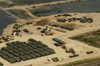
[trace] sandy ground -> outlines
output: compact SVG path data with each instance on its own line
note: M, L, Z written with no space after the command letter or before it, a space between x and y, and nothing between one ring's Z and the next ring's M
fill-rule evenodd
M12 9L20 9L25 8L29 8L33 6L40 6L49 4L53 5L52 4L62 3L74 1L76 0L65 0L63 1L57 1L46 3L33 4L29 5L20 6L20 7L17 5L9 8L5 8L5 10Z
M63 16L55 18L57 17L53 17L57 15L53 15L41 17L37 17L29 20L25 20L21 19L17 20L17 23L20 24L25 24L26 22L30 22L37 23L35 22L42 20L43 19L47 19L51 22L49 23L61 25L66 25L66 26L71 24L76 26L74 27L76 31L77 30L82 28L85 29L89 27L91 28L95 27L95 26L100 24L99 20L100 18L100 13L77 13L77 15L73 15L76 13L68 13L72 15L72 17L77 17L84 17L85 16L93 18L94 22L92 23L81 23L77 21L72 22L68 22L66 21L65 23L57 22L57 19L62 18L66 19L71 18L71 17L65 17ZM12 26L15 24L10 24L12 25L8 25L7 28L4 29L3 34L4 35L10 35L12 32ZM29 31L33 31L34 28L37 32L37 30L36 27L35 29L33 25L28 25L30 26L23 26L25 27L21 29L27 28L31 30ZM54 33L57 33L53 36L58 36L56 35L62 34L62 32L54 31ZM65 31L66 31L66 30L58 28L55 29L59 29ZM67 31L67 33L69 32L71 31ZM95 14L95 18L94 16ZM64 13L63 12L63 14L64 14ZM37 25L37 27L38 27L38 26ZM73 27L73 26L72 25L72 27Z
M100 29L100 13L77 13L77 15L74 15L74 13L68 13L74 16L72 17L82 17L84 16L91 17L95 20L94 21L93 23L83 23L85 24L75 21L77 22L73 22L69 23L68 22L64 23L65 24L74 24L78 27L73 31L71 31L63 30L67 32L65 33L59 32L54 30L54 33L56 33L52 36L41 36L41 33L35 29L39 26L28 25L30 26L24 26L21 30L25 28L28 28L31 32L32 30L34 34L27 34L23 32L20 33L24 36L20 37L16 36L15 35L14 40L13 40L9 42L16 41L26 41L30 38L33 38L37 40L41 41L45 44L49 46L48 47L52 48L57 53L52 55L51 55L43 57L42 57L35 59L24 61L17 63L11 64L2 58L0 56L0 62L4 63L4 66L25 66L31 64L34 66L52 66L64 64L71 62L75 62L76 61L85 59L92 58L100 57L100 49L90 46L87 45L81 42L72 40L67 37L69 37L84 33L91 31L93 31L99 29ZM33 19L29 20L25 20L21 19L17 20L17 24L18 23L22 24L26 22L31 22L35 23L40 20L46 18L48 19L49 17L50 22L55 23L53 24L58 24L62 25L63 23L59 23L56 21L58 18L54 17L55 15L46 16L42 17L36 17L29 12L26 8L29 8L33 6L39 6L49 4L63 3L72 1L74 0L68 0L64 1L55 2L47 3L38 4L30 5L20 6L15 6L10 8L6 8L2 10L15 9L22 9L24 10L33 17L34 17ZM58 38L66 42L66 44L67 42L66 47L67 45L71 47L76 48L77 51L80 56L75 58L69 58L69 55L73 55L69 53L65 53L65 50L60 47L58 47L54 46L55 41L52 41L52 38ZM3 34L4 35L9 35L11 34L13 29L12 30L12 26L15 24L10 24L12 25L8 25L7 28L4 29ZM55 62L48 62L47 59L50 58L54 58L52 57L57 57L59 58L59 62L53 63ZM92 54L88 55L84 52L92 50L95 52ZM0 44L0 48L5 47L6 47L5 43L1 43L3 44ZM63 18L68 19L69 17L68 18L64 17L59 17L59 18ZM82 50L80 49L83 47L86 49ZM9 13L9 14L13 16L13 15ZM55 29L59 29L61 28L57 28ZM46 26L41 26L44 27ZM15 15L14 17L16 17ZM79 48L80 46L81 48ZM63 57L63 61L62 59Z
M23 28L28 28L31 32L34 29L35 32L36 30L35 34L29 34L21 33L24 35L21 37L15 36L13 41L27 41L27 39L32 38L36 39L37 40L41 41L45 44L49 46L48 47L52 48L57 53L52 55L51 55L43 57L42 57L35 59L24 61L17 63L11 64L5 60L1 58L0 57L0 61L4 63L4 66L25 66L31 64L33 64L33 66L52 66L59 65L71 62L75 62L76 61L85 59L92 58L100 57L100 49L90 46L87 45L81 42L72 40L67 37L69 37L73 36L87 32L92 31L99 29L100 29L100 25L98 24L100 24L99 20L100 18L100 14L96 13L87 13L89 14L85 13L81 14L82 13L77 13L79 14L74 16L79 17L80 17L84 16L91 17L94 19L94 23L88 23L82 24L84 23L75 22L75 24L83 26L84 27L81 27L77 29L76 29L73 31L67 31L67 33L63 33L56 31L55 32L56 34L52 36L42 36L41 38L41 34L35 29L37 28L32 25L26 26ZM76 47L76 50L79 50L77 51L80 56L75 58L69 58L69 55L73 55L69 53L65 53L65 50L60 47L57 47L53 45L56 42L52 41L52 38L58 38L66 42L67 43L66 46L68 45L70 46L71 44L73 48ZM48 18L52 21L50 22L55 22L55 19L58 19L53 16L55 15L50 15L52 16L44 17L40 17L38 20L38 18L32 21L34 22L40 20L44 18ZM5 29L3 34L10 34L10 33L12 29L13 24L11 25L10 25ZM54 58L52 57L57 57L59 58L59 62L53 63L55 62L48 62L47 59L50 58ZM92 50L94 51L94 53L89 55L85 54L86 51L89 51ZM0 43L0 48L2 47L6 47L5 43L1 44ZM82 50L80 50L82 49L77 47L83 47L86 49ZM94 25L97 24L99 25L91 27L91 25ZM21 24L25 22L26 21L22 21L22 23ZM21 29L23 29L22 27ZM62 59L63 57L63 61Z

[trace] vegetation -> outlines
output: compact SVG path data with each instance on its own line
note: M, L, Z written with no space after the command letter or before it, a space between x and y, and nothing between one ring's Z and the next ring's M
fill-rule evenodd
M99 61L100 59L100 58L97 58L93 59L89 59L78 61L67 64L61 65L59 66L81 66L83 64L92 62Z
M36 15L40 13L46 13L43 11L36 11L35 10L34 15Z
M24 19L28 19L33 18L31 16L27 14L27 12L23 10L11 9L7 11L11 13L11 14L15 15L20 18Z
M6 60L11 63L14 63L24 61L31 59L33 59L44 56L48 55L53 54L55 53L53 49L49 48L48 46L43 44L42 42L34 40L35 39L29 39L27 43L26 42L22 42L18 41L5 44L8 46L6 47L4 47L0 49L0 57L4 58Z
M100 48L100 30L95 32L94 32L87 35L84 35L71 38L71 39L78 40L84 42L89 45Z
M0 62L0 66L3 66L3 64L4 63Z
M14 3L10 4L5 2L0 2L0 7L11 7L15 5Z

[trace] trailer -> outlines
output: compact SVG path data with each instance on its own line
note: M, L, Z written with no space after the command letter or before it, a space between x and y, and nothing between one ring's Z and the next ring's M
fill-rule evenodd
M65 44L67 43L59 39L55 38L53 38L54 41L61 44Z
M92 51L87 51L86 54L90 54L94 52Z
M59 43L54 43L55 46L61 46L61 44Z
M71 58L78 57L79 55L80 54L76 54L68 56Z

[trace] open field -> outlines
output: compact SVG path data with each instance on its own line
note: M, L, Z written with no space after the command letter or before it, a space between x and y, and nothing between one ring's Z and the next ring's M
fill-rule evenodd
M29 0L31 1L25 0L20 0L22 1L18 0L0 0L0 3L1 7L6 8L10 7L13 8L14 6L14 8L18 7L18 8L22 7L21 8L24 6L27 7L25 6L29 7L35 5L41 5L39 4L43 5L50 4L62 3L74 1L76 0L41 0L43 1L39 0L35 1L37 0ZM85 0L83 0L83 1L84 1ZM21 7L19 7L19 6L20 6Z
M59 13L52 15L51 16L51 12L49 16L43 16L39 15L37 16L33 14L36 14L42 13L47 14L43 11L42 12L37 11L34 13L35 10L43 10L47 10L48 13L52 11L52 7L47 6L49 5L52 6L54 5L56 7L55 5L60 5L64 6L65 9L63 10L62 8L62 11L66 10L68 8L65 7L66 3L64 2L69 2L69 3L66 4L71 4L74 5L73 3L77 3L78 7L79 9L79 5L78 4L81 3L81 5L82 9L88 6L89 6L90 8L91 4L87 4L88 5L83 6L82 4L84 3L86 4L86 2L71 2L69 1L74 1L72 0L68 0L64 1L59 1L47 3L35 4L27 5L23 6L18 5L8 8L2 8L2 10L13 17L17 19L14 23L7 25L7 26L3 31L2 35L0 38L0 63L1 61L4 65L5 66L54 66L66 64L68 64L70 65L68 66L79 64L79 66L81 66L81 64L84 64L89 65L85 62L90 62L88 63L92 64L94 63L89 63L93 61L96 64L94 61L98 61L100 58L100 13L66 13L66 12ZM73 37L78 40L73 40L69 38ZM96 11L95 7L93 8L92 8L89 10L93 9L94 12ZM92 3L94 2L92 1L87 1ZM60 4L62 3L65 3L64 5ZM77 9L75 9L75 12L76 12ZM44 5L46 6L48 7L44 7ZM74 63L73 64L69 64L70 63ZM95 2L98 3L100 2ZM73 5L72 8L74 7ZM87 10L88 12L88 7ZM78 36L80 37L75 37ZM82 41L84 42L79 42Z
M63 16L59 17L54 17L57 15L52 15L47 17L43 17L35 19L32 21L26 22L28 21L23 21L15 23L10 25L5 29L3 34L6 35L11 35L13 30L15 31L16 28L20 30L19 35L17 33L14 37L14 38L15 39L8 42L18 41L22 41L26 42L29 38L32 38L38 41L40 41L44 43L46 45L51 48L55 51L55 54L41 57L36 59L26 60L28 61L23 61L16 63L14 63L12 64L2 58L0 58L1 62L4 63L5 66L9 65L12 66L20 66L18 65L24 66L32 64L33 65L38 66L42 65L40 66L50 66L61 65L67 63L78 61L80 60L94 58L99 57L100 53L99 54L100 49L90 46L89 46L86 44L82 43L78 41L76 41L69 39L69 37L84 33L86 33L90 31L94 31L95 30L100 29L99 22L99 14L97 15L96 13L92 14L85 14L77 13L77 15L76 15L69 13L70 14L75 17L84 17L82 16L92 17L92 19L94 19L93 23L82 23L78 21L72 21L71 23L66 21L65 23L61 22L58 22L57 19L62 18L67 18ZM71 55L73 55L73 53L66 53L66 50L62 48L60 47L62 46L56 46L53 44L57 43L51 39L56 38L57 38L67 43L65 45L68 49L73 48L75 50L75 54L78 54L79 56L74 58L70 58ZM69 27L73 25L77 25L77 28L73 27L75 29L71 31L64 29L52 26L53 24L62 25L60 26L65 26L65 25ZM56 57L60 60L56 62L56 63L52 61L51 61L46 60L49 58L53 58ZM5 47L6 47L5 43L1 43L0 46L0 48ZM93 51L93 53L89 54L89 55L85 53L88 51ZM44 33L40 33L42 32L40 31L45 32L41 30L45 29L47 31ZM97 17L93 17L94 14L98 16ZM48 32L49 28L52 31ZM55 29L60 29L56 31ZM51 35L49 34L47 33L51 33ZM41 23L38 22L42 21L41 22ZM78 22L76 23L73 22ZM9 31L7 30L10 29ZM67 31L65 32L62 31Z
M28 4L40 3L51 2L53 1L51 0L41 0L43 1L39 0L29 0L31 1L25 0L20 0L22 1L18 0L10 0L13 2L19 5ZM56 1L60 1L58 0L53 0Z
M86 60L76 61L76 62L73 62L68 64L60 65L60 66L73 66L74 65L74 66L89 66L92 65L94 66L98 64L99 65L100 64L100 58L96 58L96 59L86 59ZM59 66L59 65L58 66Z
M84 42L89 45L100 48L100 30L97 31L92 33L89 33L86 35L79 36L71 38L71 39L78 40Z

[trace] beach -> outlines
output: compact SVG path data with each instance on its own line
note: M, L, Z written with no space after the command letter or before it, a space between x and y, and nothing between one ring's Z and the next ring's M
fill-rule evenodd
M34 39L38 41L40 41L44 44L48 46L48 47L53 49L55 53L50 55L48 55L34 59L30 59L30 60L23 61L16 63L11 63L4 59L0 57L0 62L4 63L4 66L27 66L31 65L36 66L54 66L59 65L66 64L78 61L94 58L96 58L100 57L100 49L89 45L85 43L75 40L70 39L70 37L71 37L83 34L87 34L89 33L100 29L100 13L95 11L95 6L92 12L89 11L88 13L87 11L81 12L79 9L80 12L74 12L69 10L69 12L56 13L45 16L43 16L39 17L31 13L30 10L34 10L37 9L37 10L43 6L49 4L51 4L51 6L58 4L56 3L67 4L66 2L67 2L74 1L72 0L67 0L65 1L59 1L47 3L36 4L30 5L20 6L20 7L17 5L9 8L5 8L3 9L4 11L1 10L0 13L0 18L3 20L0 20L0 22L3 22L0 25L0 30L4 30L0 32L2 35L3 36L9 36L13 37L13 40L8 40L10 41L6 42L0 44L0 48L5 47L7 47L6 43L15 42L15 41L28 42L27 40L30 38ZM67 48L68 49L72 48L75 49L77 55L78 53L79 55L78 57L70 58L70 56L74 54L70 53L68 53L62 48L63 44L62 46L54 46L55 42L53 39L55 38L59 39L65 42L65 45ZM48 61L48 59L50 59L54 58L56 57L60 60L56 62L52 61ZM91 54L86 54L87 51L93 51L93 53ZM26 14L32 18L22 17ZM14 15L18 13L22 14L20 15ZM31 8L34 6L36 6L36 8ZM48 30L45 32L43 32L43 30ZM23 16L23 11L25 11L24 15ZM11 12L7 10L12 10L12 12ZM62 4L62 7L65 7L65 5L63 6ZM20 30L21 31L16 31L16 30ZM83 4L85 3L81 3L81 5ZM51 8L46 7L49 9ZM81 2L76 2L79 3ZM17 24L17 29L16 27ZM85 0L84 2L86 2ZM70 2L72 3L74 2ZM67 3L69 4L71 3ZM99 12L99 9L98 10ZM10 15L12 16L9 16ZM5 16L7 17L4 17ZM65 28L66 27L68 28Z

